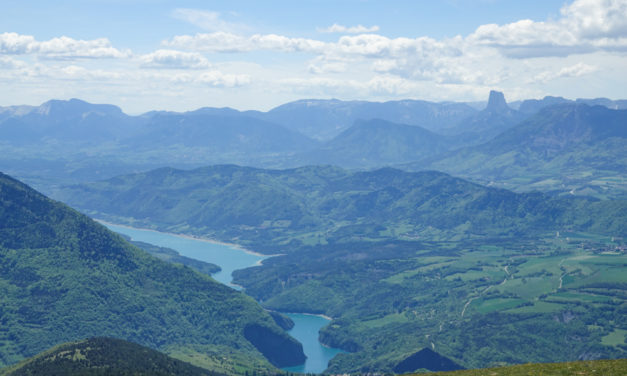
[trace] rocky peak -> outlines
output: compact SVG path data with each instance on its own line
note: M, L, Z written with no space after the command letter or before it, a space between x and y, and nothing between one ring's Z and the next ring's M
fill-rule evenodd
M486 108L487 111L496 112L507 112L511 110L507 105L504 95L502 92L492 90L490 92L488 104Z

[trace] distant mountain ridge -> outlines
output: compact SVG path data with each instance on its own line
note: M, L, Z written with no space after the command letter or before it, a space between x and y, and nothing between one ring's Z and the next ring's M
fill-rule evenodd
M564 186L553 183L548 189L566 191L587 189L590 193L603 195L604 191L619 196L625 192L627 183L627 110L611 110L602 106L564 103L547 107L525 121L483 144L462 149L432 158L430 163L417 163L412 169L420 170L426 167L444 171L454 174L481 180L506 182L511 179L516 181L520 189L525 183L528 190L534 183L539 189L548 190L541 184L551 184L542 182L550 179Z
M92 180L161 167L192 168L214 164L236 164L267 168L287 168L313 164L332 164L352 168L372 168L393 165L402 166L417 161L410 169L435 168L428 164L443 158L443 154L464 147L486 143L552 104L576 102L556 97L519 102L518 111L507 105L503 93L492 91L485 109L480 111L464 103L444 102L439 103L415 100L379 102L327 100L303 100L287 103L266 112L207 107L187 112L152 111L138 116L127 116L116 106L92 104L76 99L67 101L51 100L39 106L16 106L0 108L0 145L4 152L0 159L0 168L24 179L49 193L58 184ZM582 103L598 103L614 108L625 106L627 102L600 98L591 100L576 100ZM501 184L499 175L463 175L486 184L494 180ZM612 192L620 190L614 183L610 183ZM600 191L592 190L598 196Z
M307 99L288 103L277 107L265 113L259 113L258 116L296 130L310 137L322 140L329 140L336 136L359 120L368 120L377 118L391 122L413 125L417 125L432 131L436 131L453 126L461 120L475 113L475 109L463 103L439 103L416 100L408 100L381 102L326 100L315 100Z
M584 99L580 98L573 101L562 97L547 96L542 99L537 100L535 99L530 99L522 101L518 109L520 112L529 113L535 113L541 110L542 108L557 104L584 104L592 106L598 105L601 106L616 110L627 109L627 100L611 100L607 98Z
M352 126L321 146L309 152L295 156L296 164L331 164L351 168L382 166L399 163L410 160L418 160L440 154L453 148L460 143L458 139L437 134L419 126L394 123L379 119L359 120Z
M508 106L503 93L492 90L490 93L488 103L485 109L462 120L453 127L445 130L444 134L453 135L458 135L464 137L468 143L475 144L479 144L488 140L514 126L527 116L519 111L514 110Z

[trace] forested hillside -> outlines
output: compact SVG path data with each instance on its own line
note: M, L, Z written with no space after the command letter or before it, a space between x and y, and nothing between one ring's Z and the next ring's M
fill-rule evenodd
M299 364L304 358L301 345L287 335L261 307L250 298L184 266L170 264L159 260L133 246L101 225L61 203L49 199L7 175L0 175L0 288L3 298L0 302L0 364L8 365L62 342L72 341L92 336L112 336L128 340L178 356L197 354L198 361L213 365L222 372L231 373L247 368L272 368L271 363L277 366ZM266 334L265 341L253 336L258 330Z

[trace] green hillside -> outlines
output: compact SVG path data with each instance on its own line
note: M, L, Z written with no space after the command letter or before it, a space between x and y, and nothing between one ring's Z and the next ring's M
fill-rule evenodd
M410 241L356 242L306 247L295 253L265 260L262 267L235 272L235 282L246 287L247 293L262 301L267 308L284 311L321 313L335 318L321 333L323 343L352 351L336 356L330 363L329 372L390 372L420 349L427 347L467 368L483 368L496 365L532 362L549 362L585 359L624 357L627 350L625 318L627 314L627 258L625 241L586 233L561 233L534 239L516 238L467 240L446 242Z
M353 172L332 167L313 166L287 170L268 170L228 165L219 165L186 171L168 168L117 177L109 180L68 187L57 192L54 197L95 216L115 222L207 237L249 246L261 252L275 252L272 247L289 244L288 252L295 246L327 243L341 241L397 239L449 240L507 236L526 236L561 230L593 231L613 236L627 236L627 223L616 219L626 217L627 201L612 203L570 198L557 198L536 193L518 194L505 190L485 187L435 171L410 173L388 168L373 171Z
M389 168L365 172L353 172L331 167L307 167L290 170L265 170L232 166L214 166L190 171L162 169L69 188L59 194L85 211L115 221L221 239L241 244L258 251L287 254L267 259L262 266L235 272L235 281L267 308L281 311L322 313L335 318L321 333L323 343L350 351L336 356L331 362L328 372L392 372L426 347L468 369L515 363L560 361L624 356L625 310L627 209L626 202L554 197L538 193L520 194L479 185L438 172L409 173Z
M165 263L136 248L98 223L62 204L49 199L16 180L1 173L0 181L0 296L0 365L9 365L40 352L56 344L93 336L110 336L128 340L229 373L255 368L272 369L269 361L278 366L300 363L303 359L302 347L275 324L273 319L252 299L184 266ZM264 333L266 340L258 340L259 333Z
M170 248L162 247L139 241L134 241L129 238L131 237L123 236L127 241L154 256L164 261L185 265L199 272L210 275L218 272L222 269L217 265L182 256L177 251Z
M62 376L78 375L91 376L107 375L160 376L220 376L225 374L210 371L173 358L155 350L130 342L113 338L97 337L75 342L62 344L10 367L0 370L0 375L7 376L47 376L51 375Z
M601 197L624 197L627 190L627 110L611 110L606 107L570 104L563 104L545 108L524 122L504 132L485 144L452 152L427 164L431 168L520 191L540 190L546 192L552 191ZM424 169L426 164L423 162L406 166L417 170Z
M519 376L540 375L563 376L579 375L586 376L594 375L613 376L621 376L627 374L627 359L618 359L616 360L605 360L585 361L558 363L528 364L486 369L466 370L450 372L442 372L430 373L430 375L437 376L482 376L486 375L497 376Z

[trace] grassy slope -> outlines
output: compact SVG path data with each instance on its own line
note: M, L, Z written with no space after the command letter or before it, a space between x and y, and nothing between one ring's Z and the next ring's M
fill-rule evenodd
M165 263L136 248L94 221L64 205L49 199L6 175L0 175L0 296L0 364L11 364L59 343L92 336L114 336L173 353L203 353L206 358L224 364L223 355L233 353L233 359L244 360L248 367L271 368L270 364L242 334L247 325L256 324L266 327L293 347L298 347L252 299L186 267ZM228 372L242 371L232 363L223 365Z
M481 376L485 375L496 376L516 376L543 375L562 376L581 375L585 376L590 375L619 376L627 374L627 359L619 359L615 360L606 360L584 361L560 363L528 364L486 369L466 370L450 372L442 372L430 373L430 375L437 376Z

